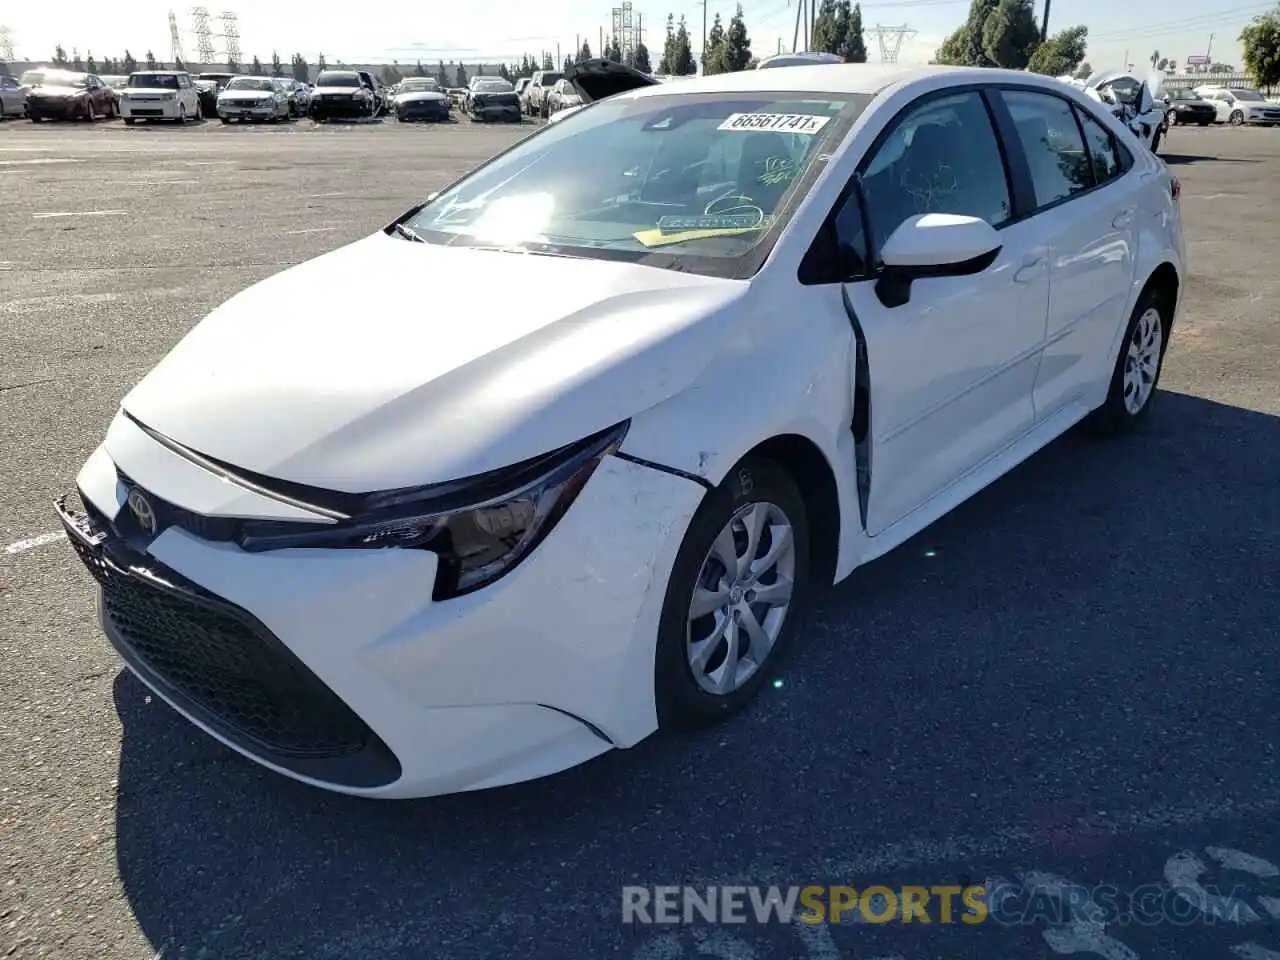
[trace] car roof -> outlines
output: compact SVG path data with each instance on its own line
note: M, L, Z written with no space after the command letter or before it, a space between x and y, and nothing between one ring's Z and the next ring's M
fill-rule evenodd
M159 70L148 70L134 71L128 76L151 75L166 76L171 75L175 75L187 73L187 71L174 69L172 70Z
M768 91L773 92L822 92L873 95L893 85L947 76L957 83L981 83L1008 82L1029 83L1049 89L1059 89L1060 83L1056 79L1014 70L933 65L914 67L891 64L837 64L792 65L783 69L742 71L704 76L683 78L679 84L656 84L629 91L622 96L657 96L679 94Z

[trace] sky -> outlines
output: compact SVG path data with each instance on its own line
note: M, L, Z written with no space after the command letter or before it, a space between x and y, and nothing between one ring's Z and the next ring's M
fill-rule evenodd
M276 0L224 0L230 7L211 6L215 34L223 32L217 16L226 8L236 12L243 62L256 55L267 63L274 49L286 63L294 52L303 52L313 63L321 52L332 62L496 61L549 51L564 56L583 38L596 50L601 29L609 35L612 5L623 1L555 0L551 3L475 0L464 2L393 0L313 0L297 6ZM1146 64L1154 53L1184 62L1188 56L1210 54L1214 61L1240 66L1239 31L1254 15L1270 8L1272 3L1226 0L1215 14L1199 0L1136 0L1118 5L1108 0L1051 0L1050 32L1082 22L1090 29L1088 60L1096 69ZM17 59L50 59L56 44L86 54L121 56L126 47L140 60L150 48L161 61L170 58L168 10L176 11L186 57L195 60L196 47L189 8L152 0L106 3L97 0L60 0L54 3L0 3L0 26L8 27ZM870 60L880 59L879 41L871 28L907 25L914 33L903 38L898 62L926 63L945 36L964 20L970 0L868 0L863 6ZM791 48L798 0L743 0L744 16L755 54L764 55ZM667 13L686 16L696 51L702 41L703 0L633 0L633 17L639 17L646 43L659 52ZM735 0L707 0L708 16L731 17ZM1038 17L1046 0L1035 0ZM215 38L220 55L226 42Z

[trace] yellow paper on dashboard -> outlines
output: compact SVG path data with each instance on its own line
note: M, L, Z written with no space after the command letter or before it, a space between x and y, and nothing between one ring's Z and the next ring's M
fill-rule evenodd
M762 231L773 218L761 216L758 211L753 214L736 214L728 213L687 216L667 216L660 219L654 228L633 233L633 237L647 248L684 242L689 240L735 236Z

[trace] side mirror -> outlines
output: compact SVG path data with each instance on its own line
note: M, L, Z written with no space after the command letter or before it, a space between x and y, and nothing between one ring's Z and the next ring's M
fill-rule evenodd
M976 217L937 213L913 216L904 221L887 239L881 251L882 272L875 289L882 304L890 309L908 303L912 283L919 279L970 276L981 272L992 266L1002 247L1002 241L994 228L984 220Z

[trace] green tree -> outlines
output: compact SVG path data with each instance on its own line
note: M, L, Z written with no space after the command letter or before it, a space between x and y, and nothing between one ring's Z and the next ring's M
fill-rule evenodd
M264 71L263 65L258 57L255 55L252 59L250 70L251 74L258 76L262 76Z
M983 41L985 23L998 6L999 0L972 0L966 21L945 39L935 56L935 62L940 64L989 67L997 65L988 58L984 50Z
M1039 44L1039 31L1031 0L1000 0L997 7L986 20L983 29L983 49L985 54L996 66L1018 70L1026 68L1032 55Z
M701 62L703 73L709 75L726 72L724 64L724 53L725 33L720 14L716 12L708 36L706 48L702 51Z
M446 88L450 86L449 80L449 76L446 70L444 62L442 60L438 62L436 76L437 82L442 88Z
M145 62L148 70L154 70L158 69L158 63L152 51L148 50L145 56Z
M576 64L574 57L566 55L565 59L561 67L561 72L567 75Z
M556 69L553 57L550 52L545 52L543 55L540 69L544 71L552 71Z
M61 67L66 67L68 60L65 50L61 45L57 45L55 49L55 53L53 57L53 65Z
M651 73L653 68L651 63L650 56L647 46L642 42L637 42L633 52L631 66L639 72L647 74Z
M501 79L511 82L511 73L507 65L504 63L499 65L499 69L498 74Z
M277 52L273 50L272 60L271 76L278 78L283 76L282 62Z
M859 3L855 3L850 10L849 0L837 0L837 24L843 24L840 46L835 52L849 63L867 63L867 50L865 40L861 7Z
M229 72L236 73L240 73L240 63L234 58L229 56L226 62L226 65Z
M1222 63L1214 63L1209 68L1209 72L1213 74L1232 74L1237 72L1236 67L1233 65Z
M1162 62L1162 59L1158 50L1154 50L1149 59L1149 61L1153 70L1157 68L1158 63Z
M1049 76L1074 75L1083 62L1086 53L1087 39L1087 26L1077 25L1058 32L1037 47L1028 64L1028 69L1032 72Z
M124 73L129 74L136 72L138 64L136 60L127 48L124 53L124 59L123 63L124 69Z
M669 13L666 21L663 54L659 65L658 72L663 75L674 75L675 57L675 28L674 15Z
M84 71L84 64L77 50L73 48L72 69L76 71Z
M738 3L727 29L723 46L723 64L726 72L736 72L746 70L752 59L750 40L745 24L742 4Z
M678 23L675 36L674 59L674 74L681 76L696 74L697 70L697 65L691 50L691 42L685 17L682 15Z
M395 64L384 66L381 72L381 77L382 83L386 86L392 86L400 82L403 78Z
M174 69L180 71L184 71L187 69L185 65L182 60L178 59L174 61Z
M318 56L317 68L320 72L327 70L327 63L324 54L321 52Z
M98 66L90 50L86 53L85 64L85 71L91 74L98 74Z
M305 56L300 53L295 53L292 59L292 75L294 79L300 83L305 83L309 81L309 65L306 60Z
M821 0L814 23L811 38L810 47L813 52L822 52L835 53L840 45L841 39L837 23L836 8L835 0Z
M1094 72L1091 64L1085 61L1073 72L1073 78L1078 79L1087 79Z
M467 88L469 80L467 71L464 64L459 63L455 72L455 86Z
M575 63L580 63L592 59L592 52L589 43L584 40L581 47L577 53L575 59Z
M623 53L617 37L615 35L607 46L605 55L609 60L620 63L623 62Z

